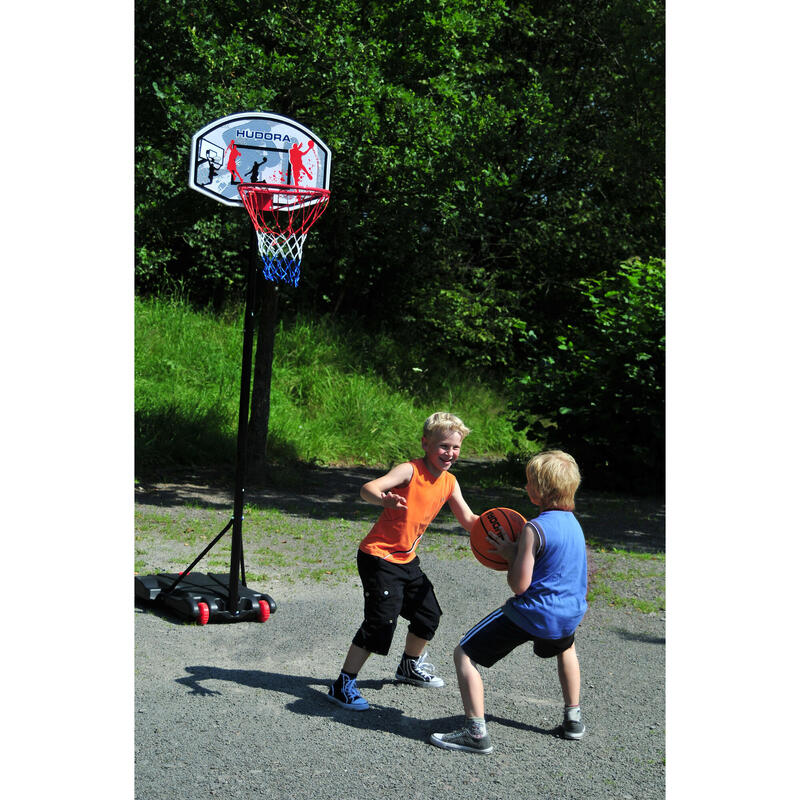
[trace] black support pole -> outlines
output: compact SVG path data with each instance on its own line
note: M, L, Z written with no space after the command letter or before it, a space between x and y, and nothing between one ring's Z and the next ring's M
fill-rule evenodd
M244 324L237 446L237 457L235 481L231 556L229 580L229 611L233 614L238 613L239 597L239 571L244 582L244 569L242 535L242 529L244 502L244 487L247 465L247 444L254 330L254 310L256 290L258 251L255 228L251 226L249 258L248 262Z

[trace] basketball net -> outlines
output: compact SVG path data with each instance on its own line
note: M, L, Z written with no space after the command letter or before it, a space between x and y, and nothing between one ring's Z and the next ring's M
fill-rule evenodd
M238 186L239 193L256 230L258 247L264 266L263 272L266 280L279 281L298 286L303 246L309 230L324 212L330 199L330 191L321 188L281 184L243 183Z

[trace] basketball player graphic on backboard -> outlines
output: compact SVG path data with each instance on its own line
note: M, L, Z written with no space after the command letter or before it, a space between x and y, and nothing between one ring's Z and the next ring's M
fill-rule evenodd
M245 183L237 169L236 160L241 154L236 145L234 140L231 140L226 151L230 153L226 167L231 175L230 185L236 184L236 177L240 183Z
M260 167L268 161L266 156L260 161L254 161L254 162L249 173L249 179L250 183L264 182L259 180Z
M198 179L201 172L205 169L207 180L201 182L205 185L211 185L218 172L218 166L222 166L215 159L213 151L210 148L206 150L206 155L197 161L197 167Z
M308 147L305 151L301 151L297 143L294 143L289 151L289 158L291 166L292 174L294 178L294 185L299 185L301 173L305 173L309 180L313 182L313 177L303 164L302 157L313 149L313 141L309 140Z

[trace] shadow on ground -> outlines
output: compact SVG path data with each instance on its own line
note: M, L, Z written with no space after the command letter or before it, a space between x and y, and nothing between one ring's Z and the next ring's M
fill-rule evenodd
M359 687L371 691L370 714L354 713L326 701L321 695L327 695L329 682L315 677L276 673L257 670L226 669L207 665L186 666L187 675L176 679L177 683L186 687L191 695L207 697L225 694L207 683L225 682L281 694L290 698L285 707L289 711L309 717L329 717L339 723L358 729L382 732L418 741L425 739L434 731L451 731L463 725L463 715L456 715L431 719L421 719L408 715L398 708L380 703L380 693L385 687L395 685L393 680L359 680ZM558 736L560 728L546 729L488 714L487 721L547 736Z
M381 475L384 470L364 467L319 467L295 463L265 468L257 479L250 479L245 488L245 503L257 508L277 510L292 515L315 519L339 518L352 521L362 521L374 518L376 510L359 500L359 490L364 483ZM590 546L646 552L663 552L665 548L665 509L663 497L642 497L582 490L578 494L576 512ZM234 476L215 470L185 470L177 472L138 478L134 498L138 505L175 509L189 507L213 510L233 510ZM524 475L520 475L519 486L509 483L509 465L463 459L454 471L467 501L476 513L498 506L512 507L529 517L532 510L523 488ZM442 515L429 527L432 536L438 531L453 533L451 522Z

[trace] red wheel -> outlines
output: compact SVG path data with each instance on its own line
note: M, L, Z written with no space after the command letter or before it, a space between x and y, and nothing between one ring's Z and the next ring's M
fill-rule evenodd
M197 621L198 625L205 625L209 622L210 612L209 607L207 603L200 601L202 602L198 602L198 607L199 613Z
M270 615L270 608L268 602L262 599L263 600L259 600L259 622L265 622L269 619Z

